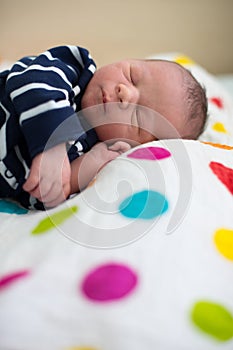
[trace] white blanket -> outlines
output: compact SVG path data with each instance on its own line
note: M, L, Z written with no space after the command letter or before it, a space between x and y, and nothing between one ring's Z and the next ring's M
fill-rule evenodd
M16 213L0 213L1 260L0 269L0 349L44 350L67 349L134 350L173 349L196 350L233 349L233 197L233 150L217 148L197 141L170 140L151 143L130 151L112 162L100 172L95 181L89 188L57 208L44 213L24 213L9 203L2 202L2 209Z

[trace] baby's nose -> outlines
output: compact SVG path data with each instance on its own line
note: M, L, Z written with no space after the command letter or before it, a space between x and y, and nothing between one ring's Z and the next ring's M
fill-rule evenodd
M116 87L116 93L118 101L119 103L120 101L120 106L122 109L126 109L130 103L136 103L135 98L135 94L132 88L133 87L128 86L124 84L118 84Z

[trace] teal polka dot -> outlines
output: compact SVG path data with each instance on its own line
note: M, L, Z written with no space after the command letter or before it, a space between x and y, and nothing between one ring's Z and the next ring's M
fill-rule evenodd
M123 200L119 206L119 210L121 214L129 218L152 219L166 212L168 208L168 202L164 196L158 192L150 190L143 190L132 195Z
M19 206L15 203L9 201L1 200L0 201L0 212L12 214L12 213L20 215L22 214L26 214L28 211L25 209Z

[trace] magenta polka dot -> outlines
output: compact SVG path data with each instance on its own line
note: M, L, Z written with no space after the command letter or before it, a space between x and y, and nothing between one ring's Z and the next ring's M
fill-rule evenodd
M7 287L11 285L20 279L26 277L30 274L30 271L28 270L23 270L15 272L6 275L0 278L0 290Z
M171 154L167 149L160 147L144 147L135 150L129 154L128 153L127 157L131 158L149 160L158 160L166 158L171 156Z
M137 283L137 276L135 272L131 269L125 265L121 264L112 263L108 264L102 265L89 272L84 279L81 287L84 294L87 298L97 302L105 302L120 299L128 295L135 287Z

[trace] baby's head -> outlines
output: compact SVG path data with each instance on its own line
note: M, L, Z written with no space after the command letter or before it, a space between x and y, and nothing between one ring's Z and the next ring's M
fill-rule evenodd
M196 139L203 131L207 115L207 101L205 91L189 71L177 63L163 60L125 60L102 67L98 69L89 83L82 98L82 108L87 110L86 117L91 126L95 128L100 140L105 141L112 139L118 139L131 140L139 143L143 143L157 139L174 138L180 137L183 138ZM91 113L90 107L96 106L95 113Z

